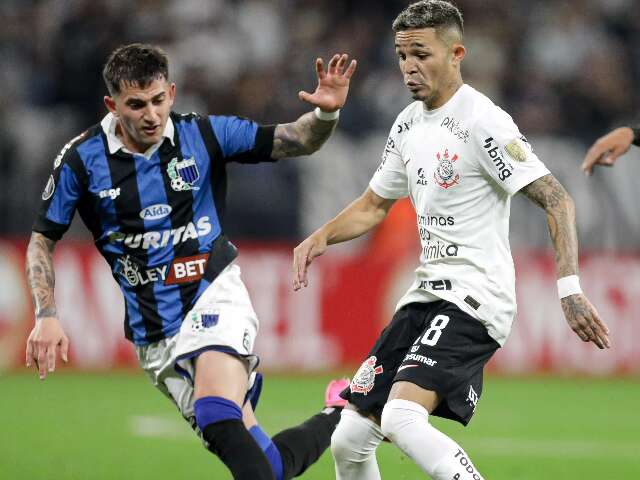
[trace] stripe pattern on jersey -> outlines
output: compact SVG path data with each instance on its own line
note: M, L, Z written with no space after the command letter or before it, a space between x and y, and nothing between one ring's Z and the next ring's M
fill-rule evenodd
M181 265L184 273L188 261L191 269L202 268L203 255L208 254L215 240L221 235L226 193L226 164L231 161L247 163L272 160L274 126L261 126L249 120L238 117L183 115L172 113L171 118L175 126L173 142L166 138L150 158L120 150L113 154L109 152L107 138L101 126L96 125L66 145L54 163L54 170L43 193L43 199L33 229L54 240L59 240L66 231L76 209L92 234L98 249L108 262L125 298L125 336L138 345L147 345L177 333L185 316L210 282L203 278L178 282L165 283L170 275L175 275Z

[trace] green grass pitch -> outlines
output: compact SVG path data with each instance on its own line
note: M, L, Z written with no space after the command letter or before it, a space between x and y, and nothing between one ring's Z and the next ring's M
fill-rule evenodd
M95 480L134 479L138 480L225 479L231 478L220 462L203 448L171 404L154 389L143 375L131 373L85 374L58 372L42 383L32 372L0 376L0 479ZM562 479L640 479L640 381L627 379L505 379L489 378L475 417L468 428L435 418L434 424L456 439L467 451L487 480ZM264 428L270 434L302 420L319 410L328 376L267 375L257 414ZM396 480L428 478L392 445L383 444L377 452L383 478ZM327 453L302 476L306 479L334 479L331 454Z

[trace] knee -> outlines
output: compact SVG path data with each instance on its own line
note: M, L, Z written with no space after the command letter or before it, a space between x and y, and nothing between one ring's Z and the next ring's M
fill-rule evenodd
M395 441L400 431L406 427L417 422L428 422L428 413L426 409L416 402L398 399L394 399L386 403L381 416L381 428L382 434L390 440Z
M353 411L345 410L342 413L341 419L331 437L331 451L336 463L358 463L365 462L375 451L378 445L383 438L379 428L374 422L364 417Z

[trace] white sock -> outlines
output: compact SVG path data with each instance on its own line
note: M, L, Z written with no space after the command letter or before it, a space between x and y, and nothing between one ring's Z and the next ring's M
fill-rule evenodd
M483 478L471 462L464 450L453 440L429 424L427 410L417 403L411 401L395 399L388 402L383 409L381 420L382 433L401 449L408 456L415 461L417 465L435 480L483 480Z
M380 428L376 423L352 410L344 409L341 414L341 418L331 438L331 449L335 462L336 480L380 480L381 478L375 452L383 437Z

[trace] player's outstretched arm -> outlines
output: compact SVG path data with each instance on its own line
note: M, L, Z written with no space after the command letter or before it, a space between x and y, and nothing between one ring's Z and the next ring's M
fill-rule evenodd
M381 197L368 188L363 194L348 206L333 219L324 225L302 242L294 249L293 262L293 287L296 291L308 284L307 270L313 259L323 254L326 250L328 245L344 242L358 237L366 233L382 222L396 200Z
M318 83L315 93L299 92L299 98L320 109L320 117L314 112L307 113L291 123L277 125L275 131L272 158L292 157L311 154L319 149L332 133L337 123L337 110L344 106L348 94L350 79L356 68L356 61L352 60L347 68L348 55L333 55L329 63L326 72L322 58L317 58L315 64ZM332 116L331 112L336 112Z
M586 175L592 175L594 166L601 165L610 167L614 165L617 159L628 151L634 140L634 131L629 127L622 127L616 129L604 136L600 138L591 146L586 155L581 168Z
M26 353L26 364L29 368L34 362L39 372L40 379L46 378L47 372L55 371L56 354L58 350L62 359L67 362L69 341L58 320L54 296L55 277L52 256L56 242L37 232L33 232L28 246L26 260L26 268L29 287L31 291L35 311L36 323L27 340Z
M566 191L553 175L549 174L536 180L525 187L520 191L526 196L546 211L549 230L555 251L558 279L578 274L578 244L575 220L575 206L573 201ZM583 294L573 294L561 299L562 308L566 319L570 326L583 341L595 343L601 349L610 347L610 342L608 337L609 329L600 318L595 308Z

